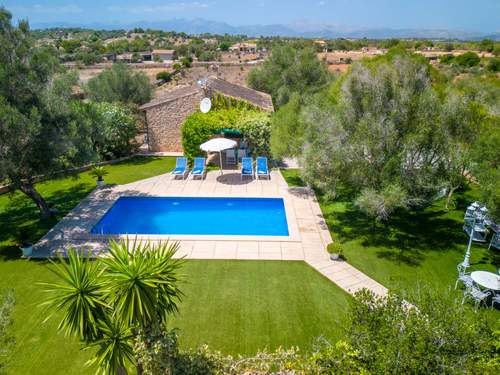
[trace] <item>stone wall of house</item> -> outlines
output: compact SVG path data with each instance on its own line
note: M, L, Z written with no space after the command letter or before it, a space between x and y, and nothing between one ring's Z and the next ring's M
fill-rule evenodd
M181 127L186 118L198 108L200 101L203 97L202 92L195 92L149 108L146 110L146 114L148 130L148 135L150 151L157 152L182 152L181 135Z

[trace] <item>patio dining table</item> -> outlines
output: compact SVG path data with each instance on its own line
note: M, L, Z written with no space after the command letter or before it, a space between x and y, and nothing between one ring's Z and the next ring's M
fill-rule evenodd
M494 273L486 271L473 271L470 276L475 283L484 288L494 291L500 291L500 276Z

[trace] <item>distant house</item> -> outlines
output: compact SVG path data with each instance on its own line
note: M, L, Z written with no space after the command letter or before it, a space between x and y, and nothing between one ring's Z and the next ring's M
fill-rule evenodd
M232 45L234 46L229 47L229 51L239 53L256 53L257 51L257 45L254 43L247 43L243 42L245 43L239 43Z
M122 54L118 54L116 57L116 61L119 62L130 63L132 60L132 53L124 53Z
M175 50L157 49L156 49L152 51L152 55L154 60L169 61L171 61L175 59L175 54L176 54Z
M212 97L217 94L245 101L265 111L272 112L274 109L271 96L265 93L261 92L214 77L210 77L204 81L202 85L197 84L175 88L167 92L163 95L140 107L146 114L147 132L147 138L149 151L182 152L181 135L181 127L186 118L198 109L201 99L206 96Z

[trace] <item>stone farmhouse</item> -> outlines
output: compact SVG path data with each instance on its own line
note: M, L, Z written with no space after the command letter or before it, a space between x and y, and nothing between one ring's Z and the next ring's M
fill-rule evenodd
M272 112L274 109L271 96L265 93L258 91L239 85L234 84L219 78L214 77L210 77L192 85L175 88L167 92L163 95L141 106L140 109L144 111L146 116L146 122L147 140L149 151L158 152L182 152L181 135L181 127L187 117L191 114L198 110L200 102L204 97L213 97L216 95L221 95L239 100L245 101L265 111Z

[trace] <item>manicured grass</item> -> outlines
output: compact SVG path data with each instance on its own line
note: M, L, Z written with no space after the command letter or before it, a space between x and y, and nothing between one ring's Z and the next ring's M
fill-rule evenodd
M444 210L444 200L438 200L425 209L394 214L386 225L374 222L354 207L350 200L331 200L318 196L323 214L333 236L341 242L348 262L387 287L395 289L414 290L420 285L429 284L433 287L444 290L455 283L457 275L456 267L463 259L467 245L468 237L462 229L465 207L478 198L477 188L470 187L456 194L456 208L449 211ZM472 248L471 269L478 269L494 271L500 266L500 252L494 250L488 251L487 246L475 243ZM297 170L281 171L289 183L297 185L301 181Z
M307 351L314 338L321 335L333 340L342 336L341 322L344 317L349 297L337 287L303 262L261 261L187 261L184 266L185 281L181 287L185 295L178 314L169 326L179 328L181 345L185 347L196 347L207 342L210 347L231 354L243 353L250 354L261 348L287 347L296 345ZM8 374L80 374L93 373L83 365L91 357L91 352L79 350L79 345L77 341L57 333L57 318L44 322L44 311L39 305L44 296L36 282L54 280L54 275L48 270L47 263L22 260L8 260L0 262L0 290L14 286L16 294L16 305L13 316L14 322L10 332L15 336L16 344L10 354L6 369Z
M186 265L186 270L189 275L188 282L184 287L186 297L180 309L180 313L171 325L180 328L182 346L195 348L204 343L229 354L254 354L258 349L297 346L304 350L310 349L313 339L321 335L332 340L339 339L342 334L341 323L345 316L349 296L339 288L303 262L265 261L189 261Z
M45 234L50 228L73 208L96 186L95 179L89 175L89 171L77 175L41 182L36 185L37 189L48 202L50 206L57 209L58 213L54 219L47 221L41 221L35 204L21 192L0 195L0 243L0 256L18 256L19 252L14 245L18 242L20 228L24 228L29 235L31 240L35 241ZM118 164L110 165L105 167L109 173L105 178L105 182L109 184L124 184L168 172L174 168L175 158L169 157L134 157Z
M290 187L301 187L305 186L305 184L300 175L300 170L298 169L280 169L280 171Z
M229 354L249 354L266 347L270 349L298 345L304 350L308 350L314 338L322 334L333 341L342 335L341 324L350 297L329 281L302 262L212 261L188 261L185 265L186 280L183 286L185 296L178 315L172 319L171 327L179 327L181 344L185 347L196 347L203 343ZM77 341L57 333L57 318L44 322L46 316L40 304L43 300L43 294L37 282L54 280L54 275L49 271L47 262L18 259L19 253L15 245L19 226L27 228L33 240L38 239L95 187L95 180L86 172L74 177L67 177L44 182L36 186L51 205L59 210L57 218L49 222L39 221L37 208L20 193L0 196L0 289L15 288L16 305L13 314L13 325L10 330L15 339L15 344L9 355L6 370L7 374L91 374L95 370L84 367L84 363L91 357L91 351L81 351ZM159 158L139 157L118 164L106 167L110 173L104 179L111 184L122 184L164 173L172 169L175 162L173 158Z

